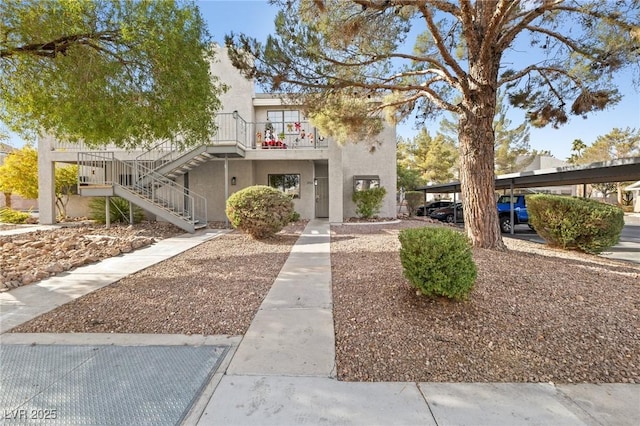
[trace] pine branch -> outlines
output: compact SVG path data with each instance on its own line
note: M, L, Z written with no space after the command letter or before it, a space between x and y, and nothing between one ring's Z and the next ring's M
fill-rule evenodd
M31 43L20 46L7 48L0 50L0 58L4 58L22 54L32 55L41 57L54 58L58 55L66 55L68 49L75 45L82 44L92 41L112 42L117 40L119 35L119 31L107 31L98 33L87 33L64 36L57 39L42 43Z

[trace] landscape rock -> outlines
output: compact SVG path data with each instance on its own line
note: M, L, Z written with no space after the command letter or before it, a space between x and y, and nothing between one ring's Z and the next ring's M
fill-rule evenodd
M17 287L34 283L65 271L145 247L154 243L155 241L184 233L181 229L167 223L146 222L130 226L113 226L107 230L103 225L91 224L82 224L45 231L35 231L24 234L0 236L0 293Z
M46 272L51 273L59 273L64 271L64 267L59 263L58 262L54 262L46 267L45 270Z
M23 276L21 282L22 285L27 285L32 283L35 281L35 277L32 274L28 273L24 275Z

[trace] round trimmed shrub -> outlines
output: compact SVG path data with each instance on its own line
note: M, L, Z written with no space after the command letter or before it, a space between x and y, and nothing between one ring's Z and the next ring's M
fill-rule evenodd
M616 206L585 198L542 194L536 194L527 198L527 208L530 222L540 236L550 245L560 247L564 249L575 249L589 253L598 253L617 244L624 225L624 211Z
M290 197L279 190L268 186L260 185L255 185L243 189L231 195L228 199L226 205L226 213L232 225L256 239L264 239L272 236L281 230L288 224L299 218L299 214L295 212L293 202Z
M399 234L399 239L401 244L400 255L404 276L423 294L429 296L442 296L457 300L464 300L472 290L477 276L477 269L472 256L472 245L467 236L453 229L438 227L423 227L402 230Z

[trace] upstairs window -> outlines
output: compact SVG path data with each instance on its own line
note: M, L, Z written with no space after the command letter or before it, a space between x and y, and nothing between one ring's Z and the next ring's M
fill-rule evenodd
M273 132L274 136L283 135L291 135L300 131L300 112L296 110L275 110L267 112L267 118L273 127Z

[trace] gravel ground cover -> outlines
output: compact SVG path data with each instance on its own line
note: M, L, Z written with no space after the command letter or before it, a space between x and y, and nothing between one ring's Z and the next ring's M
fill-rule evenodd
M402 275L397 234L401 228L430 225L414 219L395 225L345 225L332 227L332 271L338 378L347 381L508 382L600 383L605 382L640 383L640 268L594 256L550 249L535 243L505 238L510 251L500 252L474 249L474 258L479 270L477 281L468 302L456 302L419 296Z
M80 298L11 330L12 332L99 333L145 333L214 335L219 334L239 335L244 334L306 224L302 221L290 225L271 239L256 241L238 231L211 240L166 261L159 263L90 294Z
M131 226L115 224L109 228L89 221L65 222L58 228L47 230L39 230L30 227L31 232L0 236L0 293L17 287L34 283L50 277L106 258L133 251L152 244L157 240L185 233L167 222L144 222Z
M466 303L420 297L402 275L397 234L404 227L437 226L428 220L406 220L393 224L352 224L332 227L331 253L338 379L350 381L517 382L593 383L610 382L640 383L640 267L595 256L557 250L525 241L505 238L510 251L498 252L479 249L473 252L480 273L474 290ZM14 328L11 332L107 332L130 333L244 334L306 223L293 224L272 240L258 242L236 231L213 240Z

